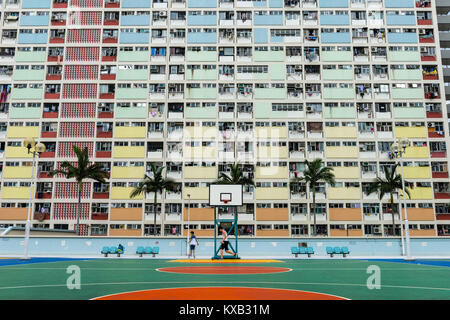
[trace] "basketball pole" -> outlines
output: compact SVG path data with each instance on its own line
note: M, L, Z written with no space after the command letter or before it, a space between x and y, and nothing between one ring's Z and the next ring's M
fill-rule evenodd
M188 194L188 215L187 220L188 224L187 235L187 254L188 258L190 257L190 253L189 251L190 247L189 243L190 225L190 202L191 196L192 195Z

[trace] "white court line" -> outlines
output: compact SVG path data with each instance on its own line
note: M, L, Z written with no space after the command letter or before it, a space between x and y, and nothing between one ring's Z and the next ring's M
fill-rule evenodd
M450 267L446 267L427 265L420 265L420 268L387 268L381 267L380 269L384 271L388 270L389 271L450 271ZM83 270L114 271L145 271L154 270L159 271L159 269L167 268L169 267L164 267L156 269L150 268L152 267L146 268L101 268L79 267ZM299 268L295 269L289 268L285 268L294 271L327 271L331 270L340 271L366 271L368 268ZM34 267L26 268L16 267L18 266L9 267L5 266L0 268L0 270L19 270L23 271L32 270L66 270L66 267L56 268L48 268L44 267L40 268L39 267L35 268ZM233 266L226 266L231 268Z
M227 284L260 284L264 285L271 284L296 285L303 285L336 286L348 286L363 287L367 287L367 284L332 283L303 282L254 282L220 281L207 281L171 282L166 281L162 282L122 282L100 283L85 283L81 286L96 286L113 285L156 284L204 284L211 283L216 284L220 283ZM450 288L423 287L413 286L384 285L383 285L380 287L391 288L410 289L433 290L437 290L450 291ZM0 290L20 289L31 288L59 287L66 287L66 284L56 284L54 285L37 285L27 286L5 287L0 287Z

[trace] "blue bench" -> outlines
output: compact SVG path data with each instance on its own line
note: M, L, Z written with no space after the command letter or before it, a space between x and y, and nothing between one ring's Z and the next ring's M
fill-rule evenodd
M295 255L296 258L298 255L299 254L307 254L310 258L313 253L314 255L314 249L311 247L291 247L291 253Z
M102 248L101 252L106 258L108 255L109 254L117 254L118 257L120 257L120 255L124 253L125 249L125 247L123 250L119 250L118 248L114 246L110 247L106 247L106 246Z
M136 253L137 255L138 253L141 258L144 254L152 254L154 258L156 254L159 254L159 247L153 247L153 248L149 246L144 248L144 247L141 246L137 248Z
M332 258L334 254L342 254L344 258L346 255L350 254L348 247L326 247L327 254L329 254Z

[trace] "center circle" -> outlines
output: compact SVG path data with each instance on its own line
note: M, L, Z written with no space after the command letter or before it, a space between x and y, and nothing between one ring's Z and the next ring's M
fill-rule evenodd
M247 266L191 266L187 267L171 267L161 268L157 269L157 271L173 273L194 274L262 274L279 273L292 271L292 269L279 267L269 267Z
M153 289L113 294L105 296L93 298L92 300L186 300L187 296L191 300L245 300L348 300L345 298L329 294L297 290L279 289L244 287L187 287L185 288L173 288Z

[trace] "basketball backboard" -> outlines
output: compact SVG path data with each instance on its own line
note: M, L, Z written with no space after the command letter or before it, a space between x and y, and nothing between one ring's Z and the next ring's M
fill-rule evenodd
M216 184L211 184L209 188L209 206L241 206L243 198L243 190L242 185L217 184Z

